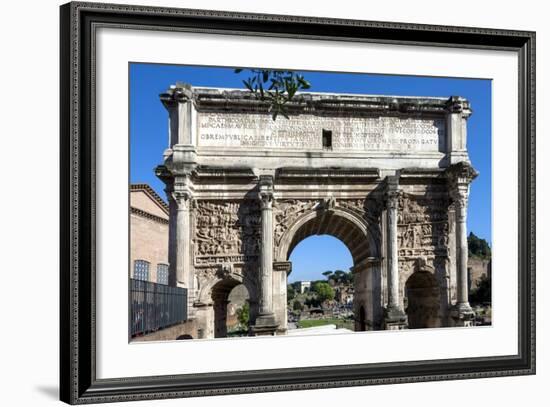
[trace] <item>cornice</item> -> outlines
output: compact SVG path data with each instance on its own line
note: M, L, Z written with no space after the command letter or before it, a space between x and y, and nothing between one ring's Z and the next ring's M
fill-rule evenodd
M169 209L168 205L151 187L147 184L141 183L143 184L130 184L130 191L141 191L147 194L153 201L159 205L164 212L168 215L169 213Z
M462 97L457 96L443 97L411 97L315 92L298 92L293 99L285 106L290 114L328 114L339 116L358 115L382 115L397 116L401 115L414 116L422 115L433 116L444 116L449 113L455 113L460 112L464 114L471 112L469 102ZM268 114L270 105L267 101L258 100L256 96L246 89L212 88L195 87L186 83L178 83L159 96L161 100L166 106L179 102L183 103L192 100L196 109L200 112L251 113Z
M169 224L169 220L152 214L141 209L139 209L134 207L130 207L130 213L135 215L155 221L155 222L168 225Z

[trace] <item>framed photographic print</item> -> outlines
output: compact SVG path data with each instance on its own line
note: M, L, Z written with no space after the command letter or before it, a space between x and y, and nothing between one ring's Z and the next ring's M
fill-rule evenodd
M61 400L71 404L531 374L535 373L535 33L503 30L86 3L70 3L61 7Z

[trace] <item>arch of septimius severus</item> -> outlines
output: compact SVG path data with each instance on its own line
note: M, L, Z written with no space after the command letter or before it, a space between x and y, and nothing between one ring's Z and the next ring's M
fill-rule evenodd
M169 138L163 164L155 170L165 184L170 207L169 256L172 283L188 289L189 323L198 337L222 337L226 335L225 322L229 292L241 283L248 291L251 310L250 333L255 335L284 334L287 328L287 276L291 271L290 254L296 245L311 235L328 234L340 239L348 248L353 258L355 330L471 325L474 315L468 301L466 219L469 185L477 174L470 164L466 144L466 122L471 113L469 103L460 97L440 98L387 97L317 93L301 94L288 107L290 119L280 117L273 121L266 105L245 90L198 88L178 83L160 97L169 114Z

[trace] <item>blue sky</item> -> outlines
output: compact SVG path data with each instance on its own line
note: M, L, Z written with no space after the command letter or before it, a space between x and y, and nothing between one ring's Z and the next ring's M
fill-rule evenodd
M310 72L301 72L312 85L311 91L410 96L430 96L445 97L456 95L467 98L470 102L474 112L468 121L468 148L472 164L480 174L472 184L468 213L468 230L491 242L491 81L483 79L440 78L430 77ZM164 198L163 184L154 174L154 168L162 162L162 153L167 146L168 122L167 113L157 97L175 82L186 82L196 86L243 88L242 81L248 73L235 74L233 68L184 66L134 63L129 66L130 106L130 183L148 183ZM289 281L320 279L322 271L339 269L346 270L352 265L351 255L343 243L330 236L313 236L299 243L289 258L293 264L293 271L289 277Z

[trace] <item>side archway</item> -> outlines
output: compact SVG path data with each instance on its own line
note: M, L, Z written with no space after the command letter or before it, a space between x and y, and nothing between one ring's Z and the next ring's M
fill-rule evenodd
M419 268L408 278L405 284L405 292L406 312L408 319L408 326L410 329L421 328L435 328L441 326L440 310L441 296L441 292L439 284L436 277L431 269L425 268Z
M216 272L209 273L200 278L199 291L196 304L198 308L197 317L199 327L198 338L227 337L227 320L229 299L229 295L235 287L242 285L246 289L250 310L249 325L253 324L257 315L258 299L258 291L254 281L249 278L239 270L228 265L220 267Z

